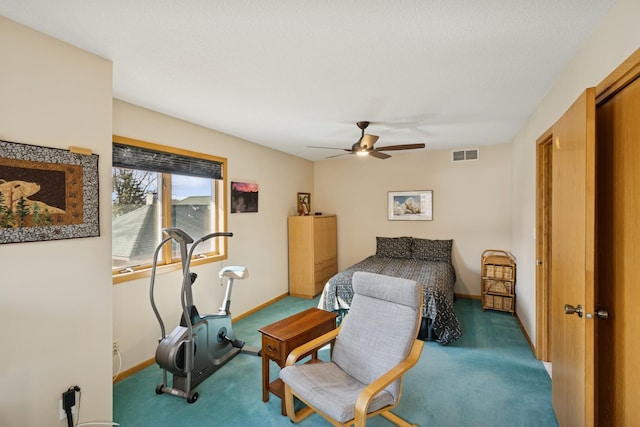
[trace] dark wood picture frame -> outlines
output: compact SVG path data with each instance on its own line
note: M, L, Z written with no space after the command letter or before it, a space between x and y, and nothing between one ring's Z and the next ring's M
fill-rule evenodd
M306 193L298 192L297 195L297 209L298 215L310 215L311 209L311 197L310 193Z

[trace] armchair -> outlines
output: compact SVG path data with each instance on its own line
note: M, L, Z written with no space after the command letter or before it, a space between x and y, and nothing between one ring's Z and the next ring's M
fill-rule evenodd
M285 366L279 374L285 385L285 402L287 415L294 422L299 422L314 412L318 413L335 426L349 426L364 427L368 417L380 414L398 426L412 426L391 412L399 403L402 390L402 376L418 362L424 343L417 338L422 312L422 286L410 280L365 272L356 272L353 276L354 296L349 313L338 328L293 350L289 355ZM331 343L331 361L320 361L316 363L296 364L300 358L314 349L318 349ZM296 412L294 406L294 396L307 405Z

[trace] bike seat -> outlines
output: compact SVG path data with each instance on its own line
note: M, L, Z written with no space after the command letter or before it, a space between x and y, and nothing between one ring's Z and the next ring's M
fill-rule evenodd
M219 277L225 277L237 279L243 279L248 277L249 273L247 268L243 266L227 266L222 268L219 273Z

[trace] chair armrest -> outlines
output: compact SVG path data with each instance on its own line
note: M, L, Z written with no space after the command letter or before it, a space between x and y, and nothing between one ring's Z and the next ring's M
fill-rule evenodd
M407 358L368 385L358 396L355 407L355 420L362 419L366 420L367 410L371 399L384 388L402 376L418 362L424 345L423 341L416 339Z
M307 354L316 350L318 350L328 344L333 342L338 334L341 327L339 327L322 335L292 350L287 357L285 366L289 366L293 365L302 357Z

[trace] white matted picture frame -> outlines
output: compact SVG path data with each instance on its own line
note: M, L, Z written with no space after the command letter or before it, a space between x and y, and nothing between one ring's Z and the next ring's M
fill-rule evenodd
M433 190L416 190L414 191L392 191L388 192L388 220L430 221L433 220Z

